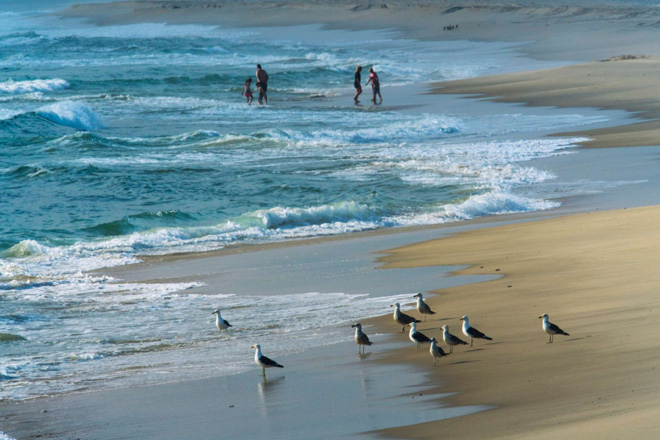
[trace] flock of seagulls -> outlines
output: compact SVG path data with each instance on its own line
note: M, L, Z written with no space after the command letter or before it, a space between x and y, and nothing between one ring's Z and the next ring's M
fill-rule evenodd
M468 345L472 347L475 339L480 339L492 341L493 339L474 327L470 325L469 319L467 315L461 316L462 326L462 332L465 337L469 339L470 343L449 332L449 325L442 325L442 339L449 347L449 353L445 352L443 348L439 346L435 337L430 338L426 335L417 329L417 324L422 321L402 312L400 308L400 303L395 303L390 306L394 307L393 318L396 323L402 326L402 332L410 325L409 338L416 346L419 351L421 344L430 344L429 352L434 359L434 365L436 367L439 359L452 353L455 346L464 345ZM550 335L549 343L552 343L554 335L569 335L556 325L549 322L547 314L543 314L538 318L543 320L543 330ZM352 326L356 329L355 334L355 340L359 347L359 353L364 353L365 345L372 345L367 335L362 330L361 323L357 323ZM412 297L417 298L416 308L424 321L427 315L432 315L436 313L424 302L422 293L417 293Z
M400 311L400 303L395 303L390 306L394 307L393 318L396 323L402 326L401 332L404 332L406 327L410 325L409 338L415 345L419 351L421 344L430 344L429 352L434 359L434 365L436 367L439 359L452 353L455 346L468 345L466 341L450 333L448 325L442 325L442 339L449 347L449 353L445 352L438 344L435 337L431 338L417 330L417 324L422 321ZM492 341L493 339L470 325L468 316L464 315L460 319L462 323L462 332L470 341L468 346L472 347L474 338ZM262 374L265 380L265 368L284 368L279 363L263 355L259 343L250 347L255 349L255 363L262 368ZM549 315L545 313L538 317L542 320L542 328L549 336L549 343L553 343L554 335L564 335L569 336L569 334L549 321ZM366 346L374 345L363 331L360 322L350 326L355 329L354 338L360 354L365 353ZM416 308L425 321L426 316L436 314L424 301L421 292L412 296L417 299ZM220 331L224 330L228 332L232 325L226 320L222 318L220 308L212 312L216 317L215 324Z

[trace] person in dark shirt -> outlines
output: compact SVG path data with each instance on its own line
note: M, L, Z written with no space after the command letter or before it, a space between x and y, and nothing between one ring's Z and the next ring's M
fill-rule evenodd
M362 93L361 80L361 76L362 66L358 66L355 72L354 86L356 90L356 93L354 97L355 104L358 104L359 100L358 99L359 95Z

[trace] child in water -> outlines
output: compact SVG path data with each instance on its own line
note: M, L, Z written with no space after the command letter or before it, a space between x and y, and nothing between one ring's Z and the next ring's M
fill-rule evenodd
M373 95L372 101L374 104L378 104L376 97L378 96L380 99L380 104L382 104L382 97L380 93L380 84L378 76L372 67L369 69L370 73L370 77L366 84L367 86L371 82Z
M253 95L250 88L251 86L252 79L248 78L245 82L244 86L242 90L241 95L246 97L246 101L248 105L252 105L251 104L253 100Z

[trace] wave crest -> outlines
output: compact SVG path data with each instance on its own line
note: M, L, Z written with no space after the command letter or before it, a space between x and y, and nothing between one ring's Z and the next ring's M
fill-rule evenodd
M39 115L56 124L81 130L96 130L104 127L97 114L88 107L82 103L71 101L64 101L42 107L35 112Z
M48 254L50 247L40 244L37 240L29 239L20 242L10 248L0 252L0 256L4 258L17 258L26 257L34 255Z
M298 208L276 207L265 210L256 211L245 216L248 217L256 217L261 220L265 228L270 229L274 229L322 224L358 220L376 220L374 211L366 205L351 201L347 202L339 202L334 204L317 206L305 208Z

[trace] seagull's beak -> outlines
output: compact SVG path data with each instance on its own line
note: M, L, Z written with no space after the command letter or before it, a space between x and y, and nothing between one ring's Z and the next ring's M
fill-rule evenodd
M254 345L249 348L256 348L256 346Z
M540 319L541 319L544 317L542 316L537 317Z

